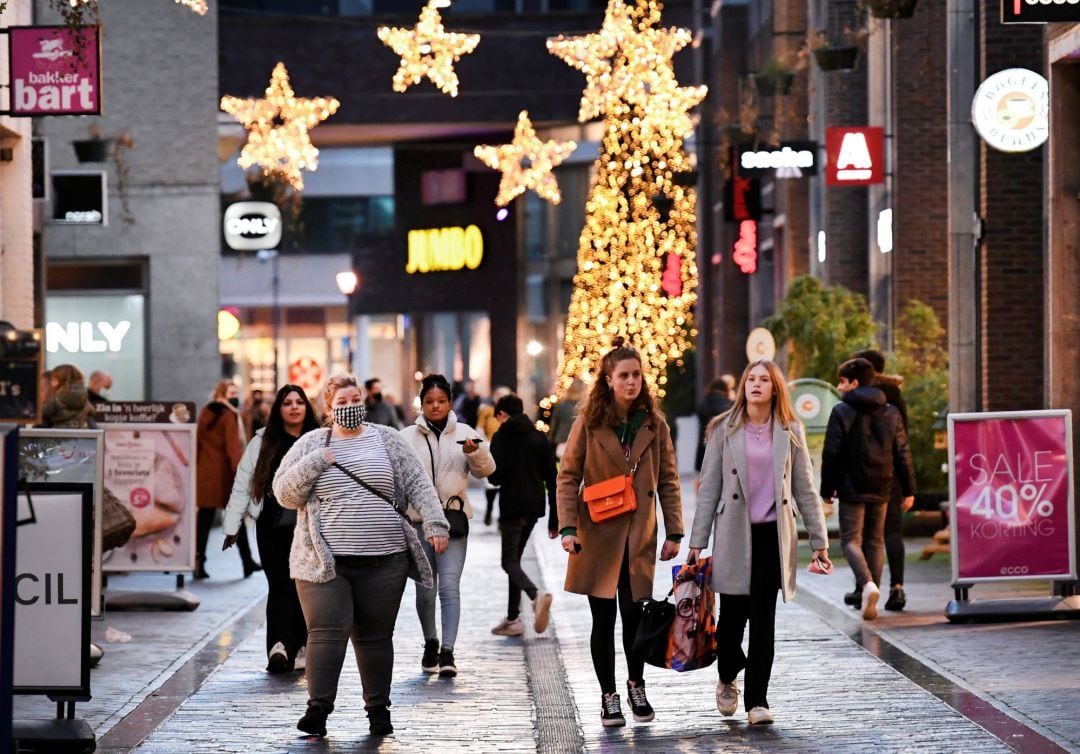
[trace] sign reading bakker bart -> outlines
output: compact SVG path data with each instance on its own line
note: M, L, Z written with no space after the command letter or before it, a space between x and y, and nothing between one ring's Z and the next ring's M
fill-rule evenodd
M979 581L1037 579L1076 579L1076 566L1071 414L1067 409L1042 411L951 414L948 418L948 438L950 475L952 563L953 583L970 583Z
M827 157L826 180L827 185L832 186L850 185L857 186L883 183L885 175L884 164L884 130L880 127L831 127L826 129L826 153Z
M1023 152L1035 149L1047 141L1049 134L1049 86L1045 77L1029 69L1013 68L1000 71L988 77L978 88L972 101L972 121L981 138L991 147L1006 152Z
M99 47L99 31L97 27L28 26L9 28L10 98L8 116L88 115L101 113L101 73Z
M1001 0L1001 20L1002 24L1017 23L1034 23L1075 22L1080 21L1080 0Z

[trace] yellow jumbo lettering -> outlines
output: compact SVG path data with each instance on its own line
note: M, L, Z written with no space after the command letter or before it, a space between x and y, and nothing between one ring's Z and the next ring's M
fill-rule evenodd
M436 271L453 271L465 268L476 269L483 259L483 238L480 229L475 225L471 225L466 228L456 227L416 230L408 231L408 259L406 269L408 274Z
M469 225L464 232L464 264L470 269L476 269L481 263L483 256L483 240L482 235L479 229L476 225Z

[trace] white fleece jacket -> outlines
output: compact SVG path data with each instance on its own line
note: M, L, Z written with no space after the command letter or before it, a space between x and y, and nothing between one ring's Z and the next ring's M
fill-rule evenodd
M496 466L487 443L482 443L472 454L465 454L457 441L471 439L484 441L480 432L458 421L455 412L449 411L445 430L438 436L430 429L423 415L418 416L414 424L400 431L400 435L415 453L426 473L433 483L443 505L453 496L459 496L465 503L464 510L468 518L474 517L468 497L468 473L478 478L485 478L495 471ZM421 520L419 513L411 506L408 511L410 517L415 523Z

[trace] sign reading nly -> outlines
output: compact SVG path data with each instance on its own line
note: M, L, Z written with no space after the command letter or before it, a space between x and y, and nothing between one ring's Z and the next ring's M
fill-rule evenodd
M483 260L483 239L480 229L475 225L470 225L464 228L458 227L412 230L408 234L408 260L405 272L410 274L467 269L476 270Z

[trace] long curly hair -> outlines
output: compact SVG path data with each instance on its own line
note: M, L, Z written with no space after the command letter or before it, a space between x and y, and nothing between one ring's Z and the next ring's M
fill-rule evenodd
M290 394L295 393L301 397L305 406L305 414L300 432L300 436L319 427L315 411L303 389L297 385L287 384L279 389L270 410L263 436L259 455L251 478L250 493L253 500L263 500L265 495L271 490L271 480L282 459L297 438L287 432L281 412L284 401Z
M597 375L584 406L581 411L587 426L594 429L603 426L615 428L625 419L617 411L613 392L606 378L611 375L619 362L629 359L636 360L640 366L644 363L639 352L634 348L626 343L622 337L616 337L613 341L613 348L602 357ZM649 390L647 381L643 377L640 394L628 411L628 416L639 410L645 410L653 421L662 418L655 406L655 402Z

